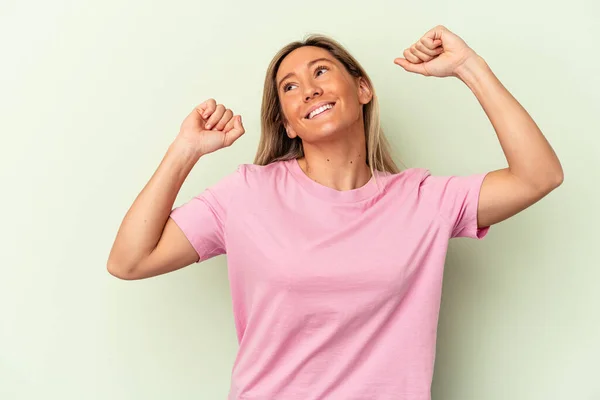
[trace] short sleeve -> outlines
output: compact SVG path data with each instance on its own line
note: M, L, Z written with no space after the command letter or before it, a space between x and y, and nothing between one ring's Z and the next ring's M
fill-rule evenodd
M464 237L476 239L483 239L489 231L489 227L478 228L478 209L480 192L483 181L487 173L469 175L467 176L433 176L427 171L424 178L421 183L421 190L428 199L433 202L433 206L438 210L442 218L444 218L451 227L451 238Z
M198 254L200 262L222 254L226 254L224 228L230 201L239 185L239 177L243 166L239 166L237 171L229 175L182 205L173 209L170 214L170 218L174 221L183 232Z

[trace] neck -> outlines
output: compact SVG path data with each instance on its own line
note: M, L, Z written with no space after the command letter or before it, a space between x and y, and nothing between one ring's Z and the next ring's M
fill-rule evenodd
M334 140L315 143L303 142L304 156L297 161L306 175L320 184L342 191L355 189L364 186L371 177L371 172L366 160L366 149L364 129L362 125L356 129L337 135Z

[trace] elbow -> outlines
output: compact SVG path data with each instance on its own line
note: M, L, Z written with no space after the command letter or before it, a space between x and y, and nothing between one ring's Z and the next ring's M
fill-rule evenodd
M540 185L542 192L546 194L556 189L561 186L564 181L564 174L561 168L558 172L554 173L547 178L544 183Z
M564 181L564 173L562 167L558 161L552 165L542 169L541 168L536 171L535 177L531 179L533 186L537 188L540 191L546 194L552 191L561 186Z
M554 179L553 184L554 184L554 188L558 188L564 181L564 171L561 164L559 160L557 160L556 165L556 170L553 175Z
M555 188L559 187L564 181L564 173L562 169L561 169L559 173L556 178L555 183Z
M552 174L550 179L549 177L546 187L547 186L549 190L550 191L551 191L559 187L564 181L564 173L561 167L559 170Z
M136 279L134 276L134 268L125 266L118 263L111 259L109 259L107 263L107 270L109 274L113 276L122 280L132 280Z

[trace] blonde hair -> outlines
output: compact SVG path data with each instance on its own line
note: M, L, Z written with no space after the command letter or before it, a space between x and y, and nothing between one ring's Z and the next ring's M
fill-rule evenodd
M274 57L270 63L266 73L261 110L261 136L254 163L258 165L267 165L274 162L300 158L304 156L302 141L299 137L292 139L287 136L277 90L276 77L280 65L283 59L294 50L306 46L313 46L325 49L341 63L352 76L356 78L361 77L368 83L373 95L372 100L363 108L367 163L373 173L374 170L396 173L400 171L392 159L389 144L380 125L380 114L378 101L371 81L366 72L356 59L339 43L333 39L323 35L314 34L308 36L302 41L292 42L281 49Z

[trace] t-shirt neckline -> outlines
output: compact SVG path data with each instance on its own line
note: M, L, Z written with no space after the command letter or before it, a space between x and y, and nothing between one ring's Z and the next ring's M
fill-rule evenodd
M376 175L379 175L377 170L365 185L355 189L342 191L334 189L319 183L307 176L300 166L297 159L292 159L284 162L288 170L305 190L309 192L313 195L326 201L340 203L350 203L362 201L372 197L377 193L378 189L376 182Z

